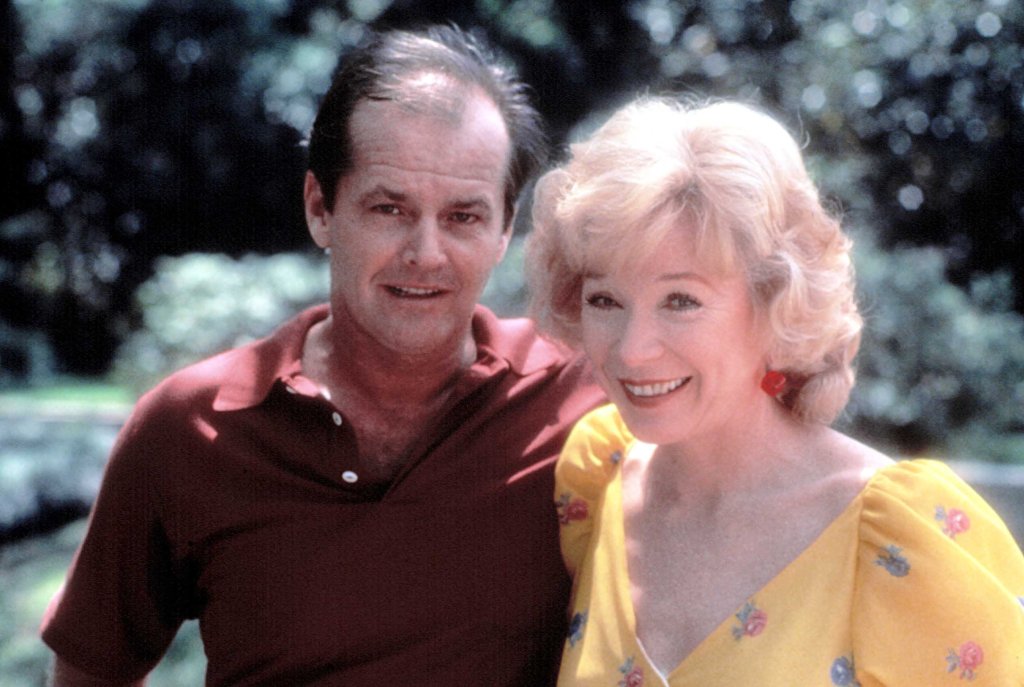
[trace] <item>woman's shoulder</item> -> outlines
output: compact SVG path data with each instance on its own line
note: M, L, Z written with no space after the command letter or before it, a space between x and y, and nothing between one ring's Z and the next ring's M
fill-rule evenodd
M634 442L634 438L627 428L616 407L612 403L592 410L578 421L571 432L563 449L556 468L556 475L563 479L588 482L597 481L605 482L613 474L629 446Z
M972 518L986 527L1006 531L1005 525L995 511L974 489L943 462L931 459L898 460L877 470L868 482L864 491L865 509L868 515L887 525L887 529L922 526L955 536L970 529Z
M620 454L635 440L625 424L617 408L612 404L607 404L589 412L578 421L572 430L566 442L566 449L572 448L592 455L599 460L605 461L610 460L615 452Z
M948 466L936 460L904 460L880 469L869 481L862 494L854 618L854 651L857 655L858 673L881 671L893 676L893 684L929 684L951 672L982 685L1022 684L1024 665L1019 650L1024 640L1024 556L1005 525L992 508Z
M1024 555L1002 518L976 491L947 465L937 460L919 459L898 461L879 470L868 482L863 492L860 525L860 537L865 558L894 574L914 570L915 562L922 571L925 565L935 569L930 574L938 576L958 570L963 574L981 575L990 580L998 580L1013 592L1014 597L1024 596Z

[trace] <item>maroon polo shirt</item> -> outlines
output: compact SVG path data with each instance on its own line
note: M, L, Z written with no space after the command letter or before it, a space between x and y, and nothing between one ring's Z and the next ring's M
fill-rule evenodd
M604 400L581 362L538 338L527 320L500 320L481 306L473 319L478 358L458 388L454 409L422 437L418 451L395 480L380 484L361 478L362 456L343 409L332 406L301 373L301 352L307 329L327 314L326 305L307 310L266 339L220 355L176 373L140 400L113 450L84 541L69 572L65 590L52 603L43 624L43 638L62 659L96 676L125 680L141 677L157 663L183 620L198 617L208 661L207 685L538 685L550 681L563 639L568 585L559 554L556 516L552 504L552 465L573 422Z

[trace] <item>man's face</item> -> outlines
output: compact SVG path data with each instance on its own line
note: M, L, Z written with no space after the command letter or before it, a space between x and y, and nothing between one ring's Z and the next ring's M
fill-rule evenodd
M510 236L504 231L503 202L504 180L511 143L497 107L485 95L469 92L461 117L449 118L413 110L393 101L361 101L349 121L354 161L351 170L339 180L333 211L327 211L316 180L307 174L306 209L310 232L319 246L330 249L332 315L335 327L345 329L349 344L382 347L396 354L415 356L447 354L466 344L472 312L492 269L502 259Z

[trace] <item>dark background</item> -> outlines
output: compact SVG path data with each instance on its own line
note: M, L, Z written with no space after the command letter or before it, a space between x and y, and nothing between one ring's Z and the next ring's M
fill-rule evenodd
M644 89L737 97L765 105L804 137L822 187L855 222L870 228L883 248L905 243L940 247L946 277L965 288L973 275L1004 270L1020 286L1024 273L1020 252L1024 198L1020 170L1024 132L1020 3L943 0L928 3L747 0L595 2L367 0L335 3L309 0L248 2L169 0L46 2L0 0L4 42L0 51L0 292L0 382L12 385L44 371L98 376L108 371L117 347L131 328L134 290L152 274L156 257L204 250L235 255L307 249L299 202L305 151L299 145L338 54L360 38L366 25L406 27L430 21L452 21L486 36L512 59L532 86L556 144L562 144L577 125ZM1020 313L1024 302L1018 287L1009 305Z

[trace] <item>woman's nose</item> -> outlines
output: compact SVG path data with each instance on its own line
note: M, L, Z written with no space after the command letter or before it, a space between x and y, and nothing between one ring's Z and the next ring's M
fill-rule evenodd
M660 333L655 325L648 318L637 315L632 315L626 318L618 340L617 348L620 359L627 365L634 366L651 361L661 355L663 348Z

